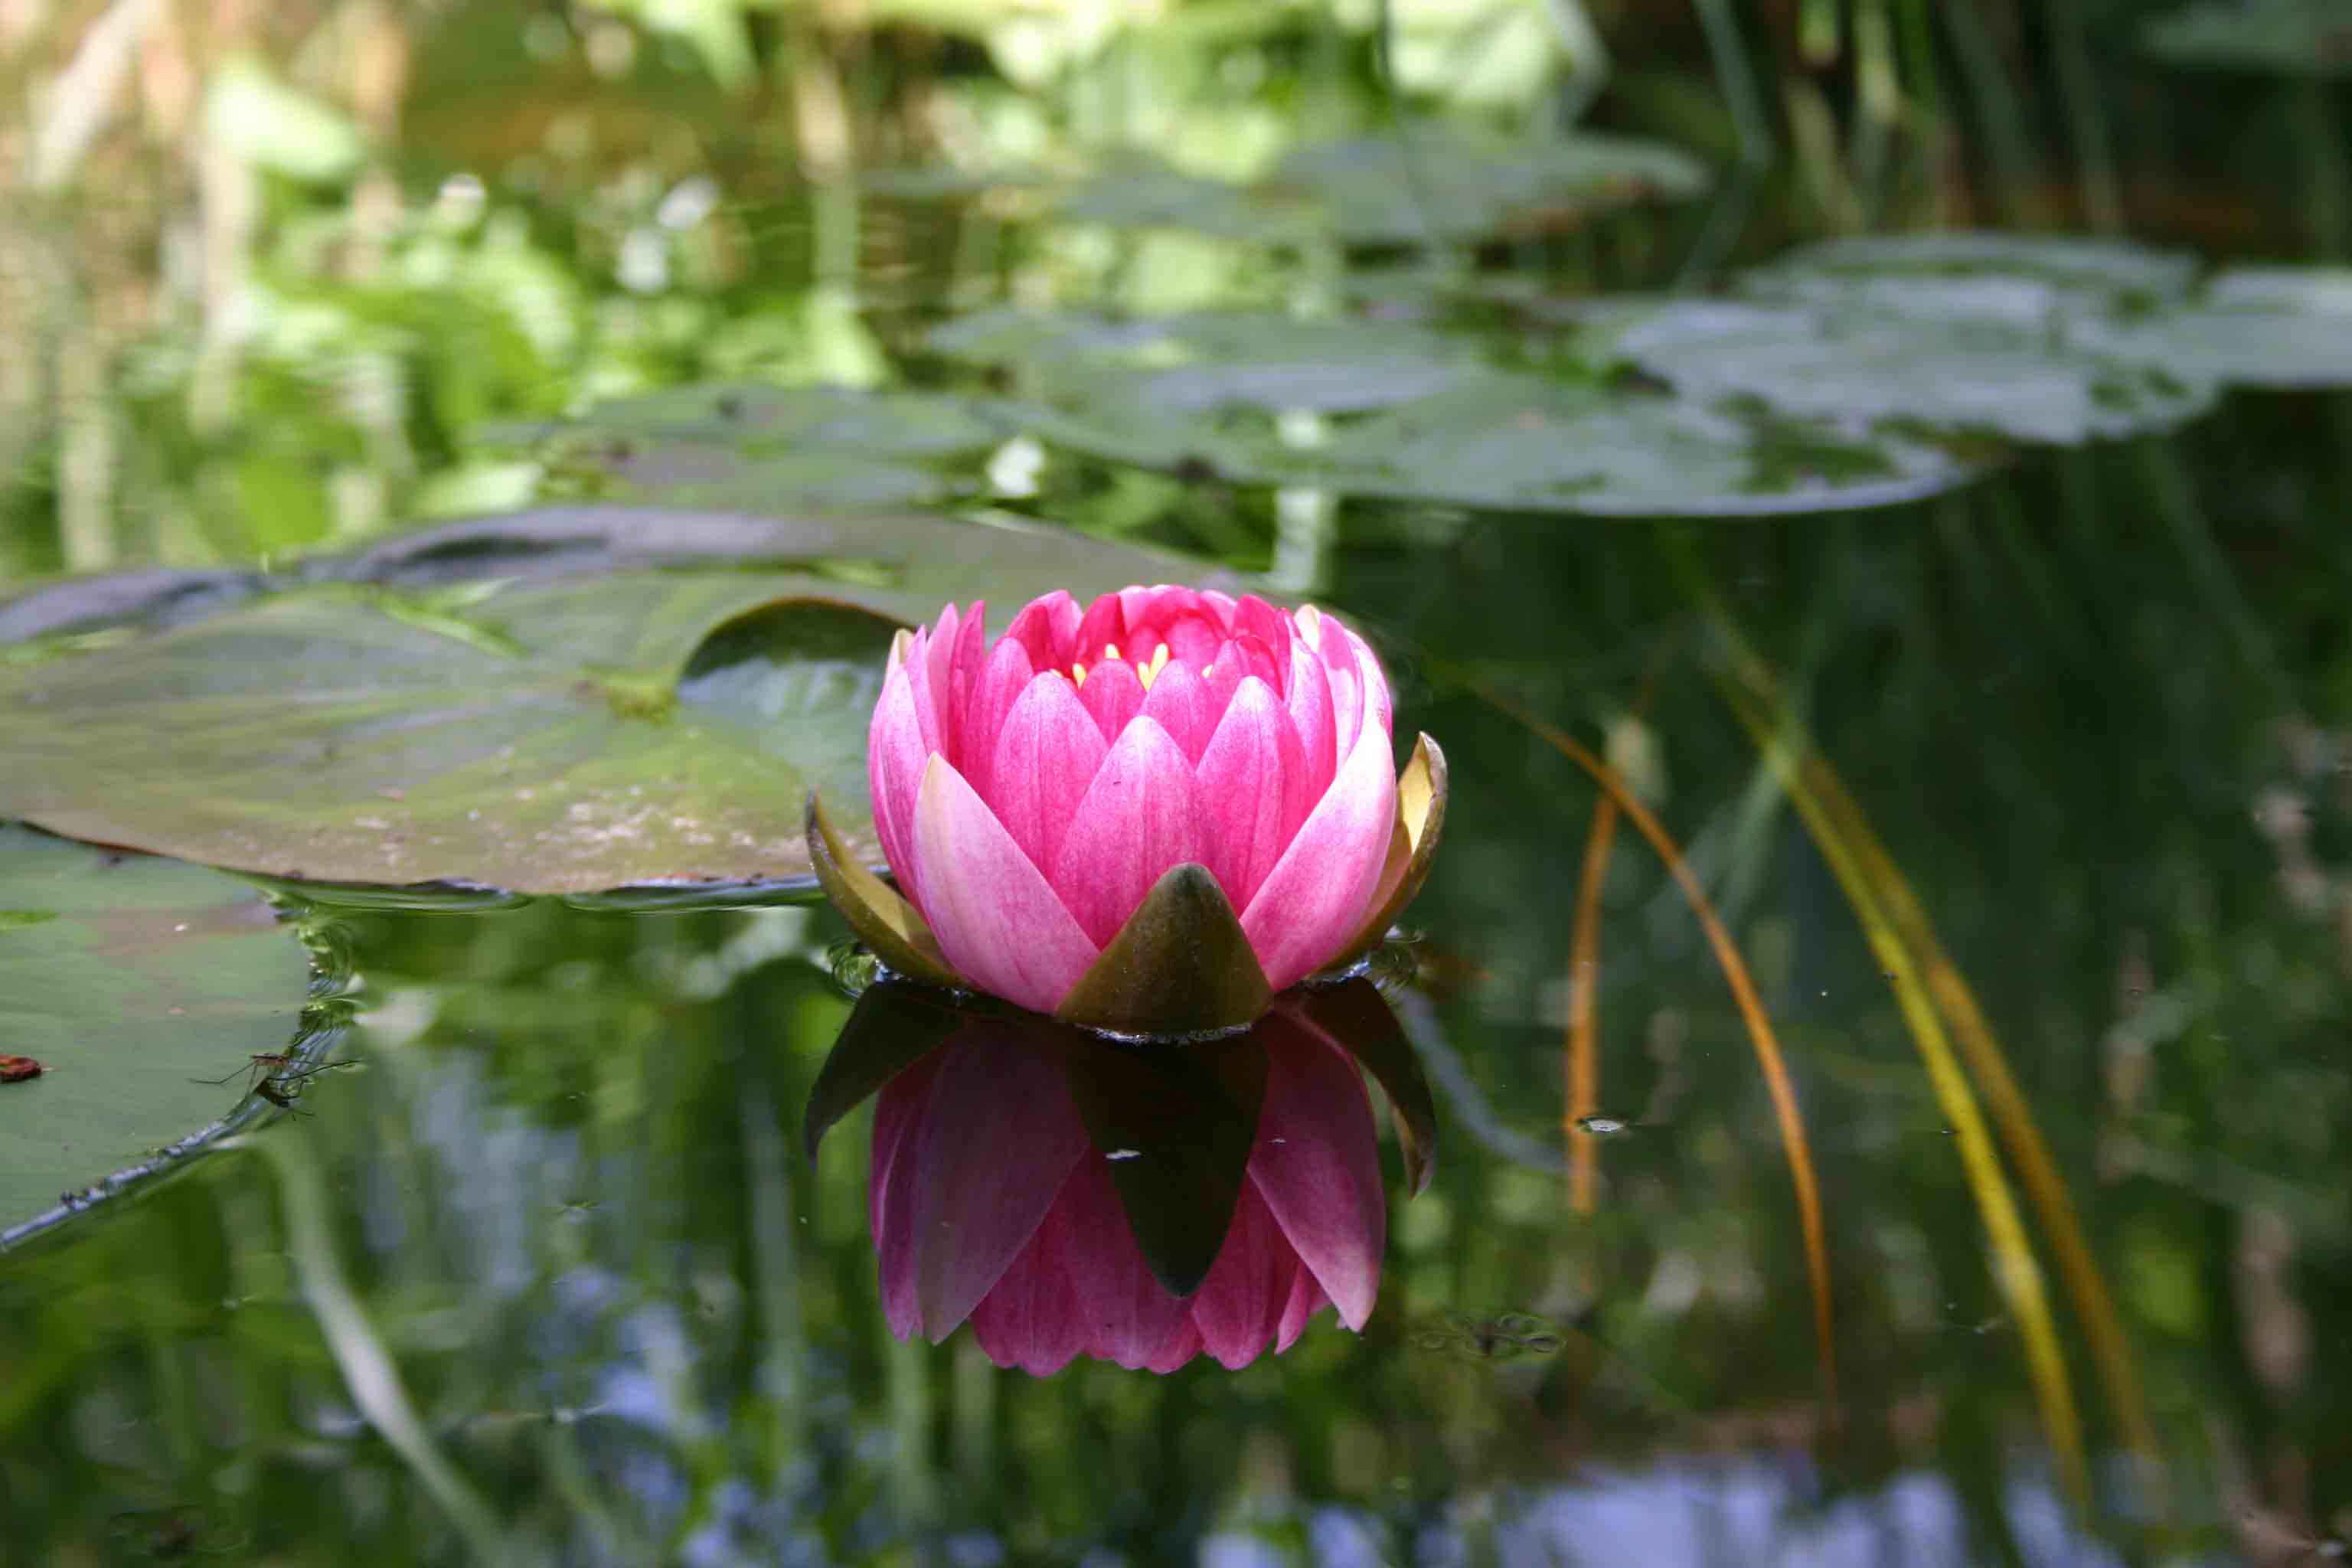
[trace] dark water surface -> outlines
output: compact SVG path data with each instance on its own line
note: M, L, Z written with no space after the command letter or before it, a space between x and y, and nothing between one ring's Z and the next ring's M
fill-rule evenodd
M867 1226L868 1110L856 1110L804 1163L801 1115L852 1002L831 973L843 928L822 906L633 912L566 906L311 910L332 1068L299 1080L299 1114L11 1252L0 1266L0 1506L6 1561L539 1562L2084 1563L2304 1560L2352 1495L2337 1401L2352 1350L2346 1197L2347 739L2314 720L2344 694L2343 558L2307 499L2332 473L2286 473L2262 500L2210 489L2235 574L2228 595L2147 511L2147 452L2128 448L2024 469L1959 500L1860 519L1715 529L1353 512L1326 595L1381 642L1399 687L1399 726L1438 734L1454 761L1446 848L1383 973L1433 1086L1440 1131L1432 1184L1412 1199L1385 1110L1386 1239L1376 1307L1359 1334L1321 1312L1288 1350L1231 1372L1206 1355L1167 1375L1082 1360L1050 1378L992 1366L969 1327L934 1345L893 1339ZM1781 693L1915 900L2006 1058L2096 1274L2070 1274L1979 1060L1965 1074L2032 1258L2005 1256L1969 1170L1969 1137L1907 1026L1892 966L1735 715L1731 636L1785 672ZM1802 1229L1772 1100L1719 965L1659 858L1621 822L1597 898L1593 1084L1581 1128L1564 1131L1577 897L1598 795L1526 717L1599 745L1673 832L1742 952L1784 1054L1818 1178L1837 1404L1829 1405ZM2063 1437L2018 1303L2047 1301ZM2235 412L2205 462L2308 408ZM2084 1289L2121 1334L2103 1347Z

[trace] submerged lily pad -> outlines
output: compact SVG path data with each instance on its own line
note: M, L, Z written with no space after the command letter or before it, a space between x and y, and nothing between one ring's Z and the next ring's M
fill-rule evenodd
M196 867L67 843L12 824L0 826L0 1054L35 1058L46 1068L39 1076L0 1085L0 1234L57 1206L63 1196L152 1156L228 1111L245 1097L244 1073L254 1055L285 1052L307 994L308 959L303 944L257 890L233 878Z
M2284 75L2352 76L2352 13L2338 0L2204 0L2145 23L2140 40L2148 52L2183 65L2230 68Z
M989 596L998 620L1054 585L1083 595L1181 573L1166 557L1021 531L874 518L809 536L815 572L683 571L499 583L502 534L490 526L374 560L381 575L414 583L423 563L468 563L494 579L427 595L338 581L295 588L169 631L0 669L0 810L65 834L277 877L355 883L461 882L534 893L585 893L640 883L805 882L811 871L799 820L809 788L823 788L854 855L878 859L865 797L865 737L890 636L950 597Z

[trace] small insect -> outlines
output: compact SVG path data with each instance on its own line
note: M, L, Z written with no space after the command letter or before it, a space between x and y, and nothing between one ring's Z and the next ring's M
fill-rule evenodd
M352 1064L345 1063L308 1064L287 1053L253 1053L247 1066L215 1079L196 1081L210 1084L226 1084L243 1073L247 1075L247 1094L259 1098L281 1109L299 1114L296 1103L307 1080L322 1073Z
M47 1070L43 1063L28 1056L0 1054L0 1084L19 1082L39 1077Z
M1413 1334L1414 1348L1430 1351L1445 1351L1479 1360L1506 1361L1523 1355L1552 1355L1563 1348L1564 1337L1556 1324L1533 1314L1515 1311L1485 1318L1454 1311L1423 1323Z

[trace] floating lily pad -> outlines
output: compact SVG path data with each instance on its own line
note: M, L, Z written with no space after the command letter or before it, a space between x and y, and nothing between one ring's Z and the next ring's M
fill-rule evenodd
M822 788L856 856L877 860L865 797L865 737L889 638L898 624L930 617L946 598L988 597L998 620L1053 585L1083 595L1184 573L1167 558L1055 534L872 518L800 534L814 572L684 571L479 584L428 595L344 582L294 588L178 628L96 649L0 668L0 811L72 836L276 877L354 883L463 882L532 893L583 893L636 884L804 882L811 873L799 824L808 789ZM511 523L419 542L373 561L385 578L459 562L495 573L519 536L561 556L562 528L517 534ZM734 520L686 517L724 531Z
M1829 276L1853 282L1890 278L1917 282L1931 279L2022 279L2056 286L2089 288L2105 301L2137 296L2157 299L2186 296L2200 268L2193 257L2106 238L1968 230L1950 230L1911 234L1843 237L1798 248L1773 264L1742 275L1744 288L1765 291ZM1933 290L1906 297L1932 300Z
M2260 387L2302 389L2352 386L2352 268L2242 268L2219 273L2197 302L2114 323L2098 323L2084 331L2104 353L2137 360L2184 375Z
M41 1075L0 1086L0 1234L38 1215L112 1173L144 1162L227 1112L245 1098L245 1073L254 1055L286 1052L307 994L308 959L303 944L257 890L233 878L196 867L67 843L15 825L0 826L0 1053L40 1061Z
M623 497L679 505L781 510L877 506L935 500L951 492L953 482L933 461L978 455L999 439L997 429L960 397L913 392L869 392L826 386L783 387L764 384L705 384L604 403L569 421L499 426L482 434L491 443L537 447L558 473L594 473Z
M2182 65L2225 68L2284 75L2352 76L2352 13L2338 0L2207 0L2155 18L2145 25L2139 37L2147 51Z
M1688 397L1711 404L1750 397L1785 415L1830 420L1893 421L1954 432L1979 432L2028 442L2070 445L2168 428L2209 408L2219 391L2214 382L2168 364L2102 352L2094 341L2068 331L2065 317L2032 322L1955 312L1940 280L1929 279L1937 308L1913 314L1864 306L1855 308L1697 300L1660 300L1645 316L1614 322L1614 351Z
M951 351L1004 355L1024 398L1006 405L1004 417L1045 439L1107 459L1246 483L1320 487L1346 493L1499 509L1611 515L1737 516L1884 505L1936 492L1972 479L1979 466L1934 443L1869 430L1867 419L1804 420L1755 408L1721 408L1635 386L1504 372L1482 363L1479 342L1406 323L1234 315L1182 317L1139 324L1082 317L963 322L941 336Z
M1375 244L1537 233L1573 226L1603 211L1643 202L1691 199L1705 194L1711 181L1704 164L1665 143L1588 132L1519 140L1492 137L1432 121L1393 132L1338 140L1301 148L1286 157L1263 189L1273 195L1292 195L1316 203L1331 230L1347 241Z
M1065 221L1099 224L1117 228L1177 228L1244 242L1276 242L1300 238L1318 232L1320 219L1317 205L1282 189L1247 185L1184 174L1150 154L1131 154L1061 190L1053 199L1053 215Z

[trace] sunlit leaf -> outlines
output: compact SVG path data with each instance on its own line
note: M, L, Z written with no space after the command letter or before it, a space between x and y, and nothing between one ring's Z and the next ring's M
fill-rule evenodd
M79 1191L208 1125L241 1100L252 1056L285 1052L307 993L306 950L259 893L235 879L195 867L69 844L15 825L0 825L0 888L13 906L37 904L46 920L0 921L0 1053L41 1061L41 1076L0 1085L0 1232L56 1206L68 1190Z

